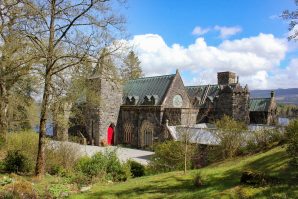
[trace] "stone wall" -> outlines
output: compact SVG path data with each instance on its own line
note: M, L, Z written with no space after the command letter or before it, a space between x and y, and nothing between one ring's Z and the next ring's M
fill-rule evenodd
M217 119L215 120L220 119L225 115L232 117L233 117L233 90L229 87L227 86L221 90L217 99L215 99L215 113L214 118Z
M99 146L103 140L107 140L107 129L113 122L116 126L114 136L117 137L117 125L118 115L120 110L120 106L122 103L122 85L119 83L113 81L98 77L98 78L90 80L90 82L94 87L94 91L97 92L100 99L98 107L89 107L87 114L86 112L87 118L87 131L89 135L93 140L93 144Z
M237 85L231 86L227 85L222 87L218 97L215 101L215 113L214 117L215 119L219 119L223 117L225 115L229 116L236 120L244 122L248 124L249 122L249 93L247 89L248 88L242 88L238 83Z
M164 140L164 136L162 133L161 115L161 107L159 106L132 106L122 105L121 108L119 118L120 116L120 121L118 125L118 131L117 142L119 143L128 144L134 147L142 148L142 140L143 138L141 130L142 125L145 121L148 123L152 124L153 130L153 135L154 141ZM130 143L125 143L124 136L125 131L125 127L128 123L132 124L133 129L132 138L132 142Z
M244 122L247 124L249 124L250 119L249 118L249 93L244 90L239 92L234 92L233 95L233 118L236 120Z
M175 77L167 92L162 105L163 105L164 108L178 108L173 106L173 99L175 95L179 95L182 97L183 101L183 103L181 107L179 108L189 108L191 107L191 103L184 85L180 75L179 72L177 72Z

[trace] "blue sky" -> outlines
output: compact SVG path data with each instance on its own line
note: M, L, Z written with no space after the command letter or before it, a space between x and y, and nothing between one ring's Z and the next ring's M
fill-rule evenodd
M143 69L146 75L152 75L175 71L175 68L179 68L182 74L186 84L215 83L216 79L216 74L211 77L218 70L233 70L243 76L243 83L251 84L254 89L282 87L298 87L295 80L286 84L280 81L284 78L292 79L296 77L291 74L286 77L279 75L297 69L298 60L297 55L297 42L286 42L288 24L278 17L285 9L293 10L297 8L293 0L187 0L128 0L128 8L125 12L127 19L127 30L130 35L129 42L134 45L143 65ZM195 49L199 51L206 50L205 54L195 58L192 54L196 53ZM184 60L187 66L183 66L183 61L178 59L180 51L181 56L185 56ZM212 52L214 57L210 56L210 60L204 58L209 56L208 52ZM212 63L217 57L221 57L216 63ZM239 56L239 68L237 68L237 61ZM177 64L171 61L177 58ZM249 68L254 69L255 73L251 72ZM152 59L151 68L149 60ZM170 56L164 60L164 56ZM161 69L166 67L170 70ZM276 56L277 60L272 61ZM203 57L204 61L200 63Z

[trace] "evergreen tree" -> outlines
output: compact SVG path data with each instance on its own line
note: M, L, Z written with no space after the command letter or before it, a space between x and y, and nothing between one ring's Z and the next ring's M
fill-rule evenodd
M138 57L137 57L133 51L130 51L128 55L124 61L124 65L122 69L122 76L124 80L125 81L133 79L135 79L139 78L143 76L143 74L142 70L140 66L141 62L140 62Z

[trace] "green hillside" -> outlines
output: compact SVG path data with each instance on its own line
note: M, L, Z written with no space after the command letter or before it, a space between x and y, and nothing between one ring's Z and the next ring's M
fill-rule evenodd
M173 172L150 176L143 177L129 180L123 183L105 184L97 184L93 186L90 192L79 195L75 195L70 198L144 198L251 198L298 198L298 170L288 166L288 159L285 151L285 147L278 147L269 151L252 156L244 157L239 158L215 164L202 169L189 171L186 176L181 172ZM246 169L251 169L261 171L268 175L279 178L277 183L260 187L256 187L240 184L241 172ZM202 176L204 185L198 188L193 185L193 176L199 172Z

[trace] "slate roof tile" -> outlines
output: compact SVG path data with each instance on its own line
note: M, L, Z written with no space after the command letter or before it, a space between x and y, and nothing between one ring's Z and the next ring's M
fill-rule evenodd
M125 105L126 98L129 96L138 96L139 98L138 102L134 105L143 105L145 96L153 96L157 100L154 105L161 105L168 89L172 82L176 74L172 74L170 75L159 76L151 77L146 77L133 80L129 80L124 86L123 93L123 102Z

